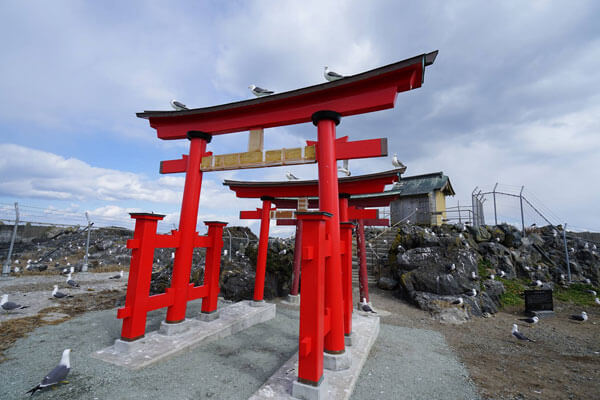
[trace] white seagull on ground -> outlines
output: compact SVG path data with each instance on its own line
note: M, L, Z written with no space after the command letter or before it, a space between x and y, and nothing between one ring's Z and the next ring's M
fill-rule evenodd
M541 280L536 280L530 284L532 285L531 286L537 287L541 287L543 286L543 282L542 284Z
M587 313L584 311L582 311L581 314L576 315L572 315L571 314L570 319L577 321L583 322L587 321L588 317Z
M499 273L498 273L501 278L504 278L506 274L503 270L500 270Z
M289 180L298 180L300 179L291 173L292 172L287 171L286 174L286 178Z
M274 92L270 90L259 87L254 85L247 86L252 92L255 96L260 97L266 96L274 94Z
M597 305L600 305L600 299L597 297L596 296L595 300L594 300Z
M62 354L59 364L50 371L37 386L26 392L27 393L31 393L31 397L37 391L47 387L55 385L60 383L64 381L68 374L70 370L70 353L71 349L65 349Z
M539 322L539 318L536 316L532 316L534 317L521 319L519 320L522 321L526 322L530 324L535 324Z
M188 110L188 107L184 104L174 99L170 101L170 103L173 109L177 111Z
M325 66L324 69L324 76L326 80L331 82L337 80L342 79L345 77L344 76L331 70L330 70L328 66Z
M72 279L72 273L69 273L67 277L66 282L69 286L74 287L78 287L80 286L77 282Z
M477 296L477 290L474 288L471 289L467 292L464 294L470 297L473 297Z
M367 302L365 297L364 297L360 303L360 310L366 312L376 313L370 306Z
M524 341L534 342L534 340L530 339L518 331L518 327L517 324L513 324L512 327L512 335L519 340Z
M471 279L474 280L479 280L479 278L475 272L476 271L472 271L471 274Z
M597 294L595 290L588 289L587 291L586 289L586 292L592 294L594 296L598 295Z
M4 294L3 296L2 294L2 298L0 301L0 307L4 310L8 312L17 309L23 309L29 307L27 306L23 306L19 304L17 304L13 302L8 301L8 294Z
M403 168L406 166L401 162L400 162L398 158L396 153L395 152L392 159L392 163L394 167L399 168Z
M58 298L73 297L72 295L68 295L64 293L58 291L58 285L54 285L53 288L52 296L55 298Z
M109 277L109 279L121 279L123 276L123 270L121 270L119 274Z
M447 266L447 271L450 272L454 272L456 269L456 267L454 263L452 264L448 267Z
M452 304L455 305L463 305L464 301L463 301L462 297L458 297L456 300L452 301Z

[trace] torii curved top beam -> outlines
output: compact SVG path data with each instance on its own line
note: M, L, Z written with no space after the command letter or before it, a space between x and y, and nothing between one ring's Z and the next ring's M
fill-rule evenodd
M259 198L264 196L275 197L301 197L318 196L318 180L278 181L267 182L263 181L258 182L252 181L238 181L226 180L222 183L235 192L237 197L244 198ZM398 181L398 175L405 171L405 167L397 169L381 172L363 175L339 178L339 192L350 194L362 194L367 193L382 192L386 184L390 184Z
M141 118L149 119L151 126L157 130L158 138L168 140L186 138L187 131L194 130L201 131L215 135L264 128L309 122L313 113L322 110L333 110L344 116L348 116L393 108L397 93L421 87L426 66L432 65L439 51L435 51L334 81L259 98L209 107L178 111L146 111L136 114Z

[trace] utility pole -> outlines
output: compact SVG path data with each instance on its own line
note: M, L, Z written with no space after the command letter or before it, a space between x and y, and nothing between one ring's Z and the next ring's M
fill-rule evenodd
M498 183L496 183L493 189L493 197L494 211L495 223L496 227L498 225L497 218L496 198L496 189L498 185Z
M89 247L90 237L91 227L93 224L90 219L87 211L86 210L85 215L88 223L87 226L87 236L85 253L84 260L82 268L82 272L87 272L88 268L88 263Z
M11 258L15 240L16 238L17 231L19 220L19 215L18 202L14 202L16 216L12 235L8 253L7 258L3 266L2 273L2 277L8 277L10 274L11 262Z

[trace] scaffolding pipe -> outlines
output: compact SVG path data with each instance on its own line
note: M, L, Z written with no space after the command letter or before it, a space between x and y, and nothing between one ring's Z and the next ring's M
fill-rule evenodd
M86 210L85 214L87 221L87 235L85 252L83 265L82 266L82 272L87 272L88 270L89 245L91 228L92 224L87 211Z
M567 223L564 224L563 233L563 239L564 243L565 251L566 264L567 268L568 282L571 283L571 274L569 257L567 243L566 235Z
M15 240L16 238L19 221L19 213L18 202L14 202L15 210L15 221L12 235L8 253L6 261L3 267L2 273L2 277L7 277L10 275L11 263L11 258Z

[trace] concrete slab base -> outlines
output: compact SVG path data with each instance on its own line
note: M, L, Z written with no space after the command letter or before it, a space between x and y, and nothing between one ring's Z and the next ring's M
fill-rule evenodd
M314 386L294 381L292 385L292 396L295 398L305 400L319 400L326 399L327 389L325 381L322 381L319 386Z
M252 300L251 302L250 300L250 306L255 307L261 307L267 304L264 300L256 301Z
M324 387L324 393L318 395L321 397L304 397L309 399L330 400L346 400L350 398L363 366L378 335L380 326L379 319L375 314L361 315L354 313L352 322L354 338L353 345L345 350L350 354L352 362L349 369L338 371L324 370L323 380L320 386ZM298 359L297 352L252 396L249 400L295 399L298 392L293 392L294 387L301 385L297 383ZM311 395L316 393L312 390Z
M183 322L178 324L161 324L162 333L158 331L147 333L145 337L131 342L116 339L115 344L91 354L92 357L114 364L136 370L173 356L179 353L193 348L201 343L219 339L241 331L253 325L267 321L275 317L276 311L275 304L266 303L263 307L252 307L249 301L242 301L222 308L219 313L219 318L209 322L192 319L187 319Z
M348 348L344 353L340 354L336 354L324 353L323 363L323 367L328 370L337 371L344 370L350 368L351 364L351 353Z
M299 305L300 303L300 295L294 295L288 294L287 298L287 302L294 305Z

